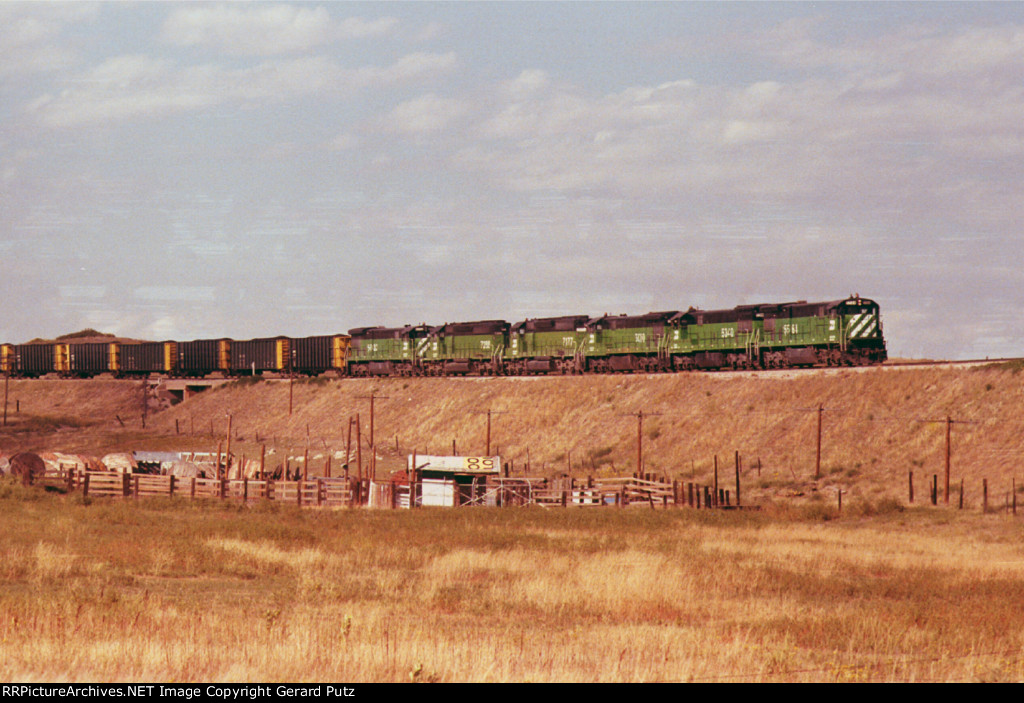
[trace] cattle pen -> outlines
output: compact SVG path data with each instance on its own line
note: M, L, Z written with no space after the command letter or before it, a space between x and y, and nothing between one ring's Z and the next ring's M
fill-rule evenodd
M81 470L76 468L49 470L37 481L44 486L69 492L80 491L84 498L138 499L159 497L184 499L237 501L246 504L269 501L303 507L346 508L366 507L388 509L424 507L424 480L379 482L351 477L320 477L296 480L207 478ZM643 506L651 508L687 507L696 508L741 508L732 490L667 480L663 477L648 474L643 477L605 478L534 478L490 477L467 488L459 486L451 503L452 507L486 506L499 507L527 506L554 507L614 507Z

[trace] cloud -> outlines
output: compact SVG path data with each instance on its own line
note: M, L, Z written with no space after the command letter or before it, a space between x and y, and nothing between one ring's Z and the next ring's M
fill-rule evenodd
M420 134L442 130L455 120L467 113L468 109L466 104L458 100L441 98L433 94L429 94L399 104L388 115L386 122L391 130L407 134Z
M0 3L0 78L9 78L61 71L78 62L78 56L61 37L66 26L91 21L98 11L98 6L88 3L59 4L55 3Z
M162 31L163 41L180 46L204 46L235 55L276 55L303 52L336 40L365 38L387 34L398 24L396 19L388 17L371 20L353 17L335 23L325 7L302 7L288 4L256 5L204 5L181 8L172 13L165 22Z
M191 111L229 102L277 102L313 94L329 96L421 80L451 69L455 62L454 54L415 53L401 58L390 66L350 69L327 57L304 57L270 60L245 68L228 68L214 63L182 67L170 61L139 55L114 56L84 73L58 94L44 94L31 101L26 110L48 126L57 128L103 123Z
M976 207L972 216L995 228L1024 215L1024 206L1010 197L1020 182L1012 166L1024 147L1019 115L1024 114L1024 86L1020 85L1024 31L1018 27L962 28L956 31L905 30L830 47L814 39L815 24L794 21L771 35L780 41L754 41L745 49L762 54L764 80L746 84L701 83L685 78L654 85L636 85L606 95L594 95L581 86L554 83L543 71L527 71L474 101L475 139L453 153L458 168L482 175L495 186L525 192L554 190L584 192L596 189L626 197L702 199L750 203L766 198L843 215L923 222L937 218L953 223L962 215L954 205L956 198L970 196ZM996 188L991 180L1009 179Z

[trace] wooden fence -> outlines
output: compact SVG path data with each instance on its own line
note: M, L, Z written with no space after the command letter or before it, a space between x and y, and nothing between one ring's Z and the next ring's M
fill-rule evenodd
M411 495L415 496L413 505L419 507L421 498L420 486L397 483L371 483L366 479L320 477L297 481L277 480L185 478L170 476L88 471L62 468L48 471L42 480L46 484L69 490L81 490L84 496L134 499L152 497L179 497L191 499L214 499L250 502L268 500L308 507L351 507L363 505L382 508L409 508ZM711 487L653 478L561 479L489 477L485 489L459 505L570 507L624 507L638 505L660 508L689 506L699 508L732 507L728 491L714 492Z

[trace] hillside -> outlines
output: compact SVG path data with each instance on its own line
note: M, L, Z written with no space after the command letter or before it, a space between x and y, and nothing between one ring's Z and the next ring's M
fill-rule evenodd
M748 374L719 374L481 379L296 380L290 417L288 381L238 381L205 391L165 411L149 413L146 430L141 427L141 383L113 381L11 381L11 396L21 400L22 417L0 437L0 452L31 448L102 453L115 449L217 449L231 414L233 453L257 456L263 443L278 461L285 451L301 456L308 445L315 462L323 462L324 449L345 450L350 416L360 415L364 444L369 440L369 395L376 395L374 428L381 470L397 469L407 452L450 453L453 439L460 454L484 453L488 410L492 410L492 451L513 462L517 475L529 467L532 476L571 471L575 475L627 475L636 468L638 412L642 410L645 469L688 481L709 482L716 453L720 460L722 481L732 481L735 450L742 455L747 494L806 495L819 490L830 496L839 488L869 500L888 495L906 500L907 471L914 471L918 500L925 500L927 479L944 471L946 416L952 416L952 470L954 486L963 477L969 502L980 500L981 479L989 479L990 501L1002 500L1021 462L1020 436L1024 435L1024 379L1014 367L993 365L974 369L921 369ZM813 484L818 404L822 404L822 480ZM48 419L64 418L63 430Z

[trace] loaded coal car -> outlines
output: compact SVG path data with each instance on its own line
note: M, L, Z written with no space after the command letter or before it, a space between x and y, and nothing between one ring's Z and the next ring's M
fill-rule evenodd
M120 376L143 376L151 374L171 374L175 372L178 359L177 343L172 341L158 342L124 343L119 345L118 354L117 371Z
M351 339L348 358L348 373L353 376L416 375L423 373L420 354L425 348L430 331L428 326L422 324L393 328L377 327L362 327L349 330Z
M585 350L587 369L598 373L640 371L652 372L671 369L671 343L678 338L675 334L682 313L675 311L665 311L636 316L621 315L615 316L606 315L589 320L586 325L587 335Z
M319 375L330 371L334 371L340 374L346 373L349 348L351 339L349 335L336 334L290 339L291 370L296 373L308 375Z
M288 337L280 336L272 338L262 338L240 341L234 340L230 341L230 353L228 361L228 368L232 375L250 374L254 375L266 372L287 372L290 361L290 341Z
M118 369L119 344L115 342L102 342L98 343L66 343L68 366L67 373L72 376L83 377L90 377L106 373L116 373Z
M462 375L476 373L484 375L504 373L504 353L508 343L510 324L502 320L484 320L472 322L448 323L431 329L424 345L421 360L424 372L428 375Z
M51 343L33 344L13 345L13 350L11 375L23 377L37 377L52 373L66 373L68 369L67 354L67 345Z
M584 348L587 338L588 315L571 315L557 317L528 319L514 324L510 328L508 344L505 353L505 372L514 375L582 372L584 364Z
M8 344L0 344L0 373L7 375L13 375L15 370L15 356L14 345Z
M177 371L179 375L189 377L201 377L219 372L226 375L230 372L231 340L226 338L216 339L196 340L184 342L178 342L177 347L178 356Z

